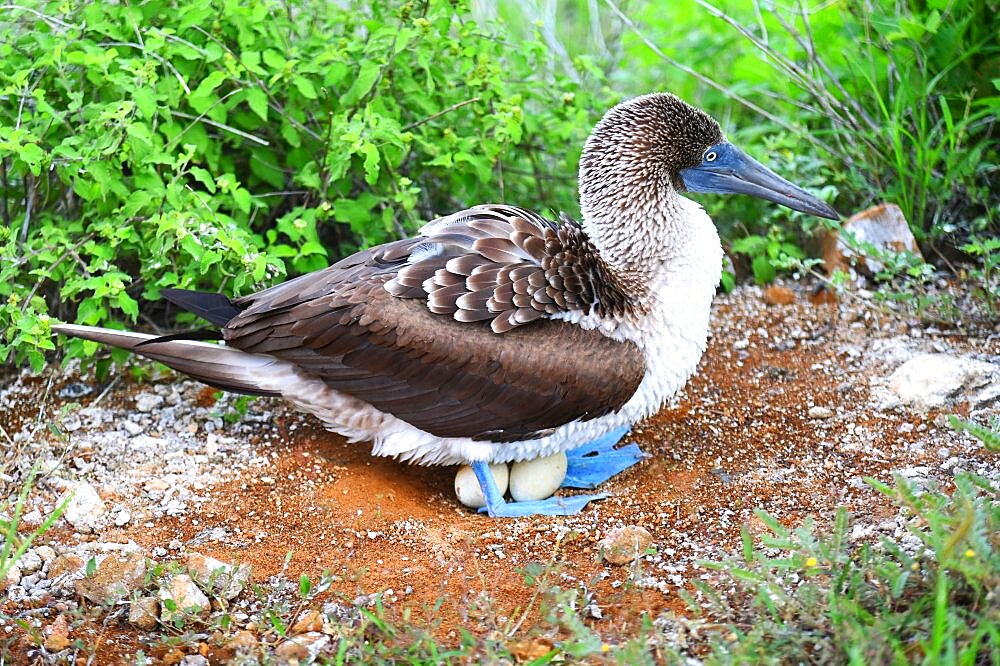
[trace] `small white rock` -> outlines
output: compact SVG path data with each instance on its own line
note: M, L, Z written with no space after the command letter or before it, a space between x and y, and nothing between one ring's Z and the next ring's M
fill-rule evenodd
M834 413L830 408L823 406L813 406L808 411L809 418L816 419L827 419L832 417Z
M118 527L122 527L126 525L130 522L131 518L131 513L126 509L122 509L116 516L114 520L114 524Z
M80 482L68 490L59 501L60 504L70 497L63 516L75 529L85 533L92 531L96 522L106 511L106 506L95 488L87 482Z
M30 574L36 572L42 568L43 561L36 549L28 549L22 556L17 563L24 574Z
M57 555L53 548L47 545L43 545L34 549L36 553L40 556L43 561L47 563L53 561Z
M161 602L173 601L174 610L170 610L167 603L161 603L161 622L170 623L177 615L192 614L196 613L200 615L207 614L211 609L210 601L188 575L177 574L158 590L158 596Z
M164 402L164 398L158 395L144 392L139 394L135 400L136 409L140 412L148 413L161 406Z
M566 477L567 469L567 459L564 451L555 454L531 460L512 463L510 473L510 495L516 501L526 501L546 499L555 493Z
M464 506L477 509L486 506L486 502L477 478L471 466L463 465L458 471L455 478L455 492L458 499ZM508 487L509 473L507 463L500 463L489 466L501 494L505 493Z

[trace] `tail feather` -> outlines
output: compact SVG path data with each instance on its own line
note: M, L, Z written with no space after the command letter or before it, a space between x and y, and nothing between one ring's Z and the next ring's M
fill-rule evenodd
M233 304L230 299L222 294L170 288L163 288L160 293L168 301L220 327L224 326L241 312L241 309Z
M295 373L294 367L289 363L270 356L249 353L221 345L189 340L158 340L156 335L69 324L58 324L51 327L54 332L73 337L85 339L129 350L148 358L155 360L211 386L232 392L253 395L281 396L281 389Z

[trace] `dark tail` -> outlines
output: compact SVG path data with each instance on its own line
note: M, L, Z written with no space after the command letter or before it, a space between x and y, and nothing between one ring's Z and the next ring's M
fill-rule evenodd
M170 302L206 320L219 327L223 327L241 312L241 309L234 305L230 299L222 294L201 292L181 289L166 288L161 290L161 295Z

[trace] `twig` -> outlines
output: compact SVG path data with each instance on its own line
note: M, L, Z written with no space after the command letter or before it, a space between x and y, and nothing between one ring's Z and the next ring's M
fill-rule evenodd
M481 101L481 97L477 96L457 103L418 121L409 124L403 127L401 131L408 131L422 125L432 121L446 114L456 110L466 105Z
M93 235L88 233L82 238L71 248L66 249L54 262L49 265L47 270L51 271L70 255L70 253L79 249L83 244L92 239ZM36 281L28 295L23 301L21 309L22 314L25 312L32 299L42 283L42 278Z
M6 226L10 228L11 220L7 195L9 187L7 172L6 156L0 160L0 185L3 189L3 195L0 199L0 204L3 207L0 210Z
M78 28L79 26L67 23L61 20L43 13L31 8L19 5L9 4L0 5L0 9L11 9L24 11L28 12L45 21L67 29Z
M205 124L213 126L264 146L270 146L268 141L249 133L225 124L214 121L204 117L205 113L197 116L178 111L171 110L171 115L183 118L202 122ZM239 91L233 91L230 95L234 93Z
M116 374L112 380L98 396L90 405L90 407L96 407L112 389L116 385L122 375Z
M24 220L20 232L18 242L19 249L26 241L27 235L30 224L35 192L35 179L29 176L25 178L26 182L25 209Z

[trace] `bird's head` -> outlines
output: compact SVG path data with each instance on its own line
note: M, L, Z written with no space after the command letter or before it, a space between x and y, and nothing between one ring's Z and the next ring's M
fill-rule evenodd
M840 219L832 207L768 169L726 140L718 123L704 112L667 93L654 93L631 99L609 110L595 128L585 146L580 164L580 194L585 216L596 207L614 199L624 205L641 204L669 192L735 193L752 195L803 212L831 219Z

